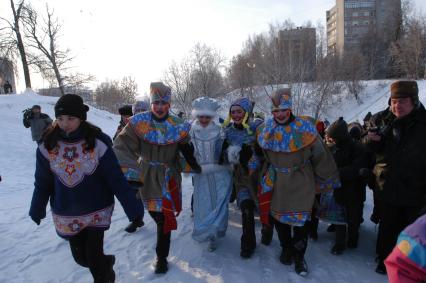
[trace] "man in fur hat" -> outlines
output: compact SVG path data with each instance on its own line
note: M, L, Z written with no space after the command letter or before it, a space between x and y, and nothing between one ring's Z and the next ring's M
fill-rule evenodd
M171 99L171 89L161 82L151 83L150 93L151 111L141 113L131 117L128 123L114 141L114 149L126 176L138 176L140 181L143 185L139 193L147 210L157 225L157 244L156 249L157 259L155 267L155 273L166 273L168 269L167 257L169 253L170 245L171 231L177 229L177 223L176 218L181 210L181 181L179 157L180 151L195 173L201 172L201 168L195 159L193 146L189 142L189 136L190 124L183 121L177 117L169 114Z
M340 186L337 168L332 156L316 130L315 126L308 117L297 117L292 114L291 92L289 88L276 90L272 96L272 113L273 117L269 119L258 129L257 142L263 150L265 157L265 161L262 168L258 196L261 222L265 225L276 228L282 248L280 262L286 265L291 265L294 260L296 273L302 276L306 276L308 272L304 256L307 246L307 228L305 224L311 218L311 210L315 199L316 189L324 191L331 190Z
M397 81L391 84L390 111L386 124L377 131L369 131L368 136L368 145L375 153L381 165L375 167L374 172L381 195L381 214L381 221L379 227L379 235L377 251L379 261L375 272L386 274L386 269L383 262L390 253L395 245L399 233L416 219L422 207L426 205L426 152L424 148L426 141L426 110L419 100L417 81Z

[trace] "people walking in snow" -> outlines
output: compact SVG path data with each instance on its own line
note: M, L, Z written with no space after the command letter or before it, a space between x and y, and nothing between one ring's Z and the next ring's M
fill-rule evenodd
M46 114L41 112L41 107L38 105L33 105L32 107L24 111L23 123L26 128L31 128L32 140L37 142L39 145L42 141L43 132L51 125L52 119Z
M201 166L203 173L193 176L193 180L194 192L193 197L194 219L194 229L192 235L193 239L200 242L208 241L208 250L213 251L216 249L217 239L225 236L228 224L228 206L231 190L231 174L229 166L218 165L224 141L224 134L220 125L213 121L220 106L216 100L206 97L202 97L197 99L192 103L193 107L192 114L195 120L192 124L190 132L191 141L194 146L194 154L197 161Z
M332 255L340 255L346 248L357 249L359 236L359 227L361 222L363 210L363 204L365 197L365 187L369 172L368 166L369 162L366 152L362 145L352 139L349 133L347 124L341 117L327 128L326 133L329 142L331 142L331 151L338 168L341 185L339 189L334 190L334 194L330 195L326 193L322 195L320 207L319 217L328 222L333 223L336 235L335 243L331 250Z
M307 227L306 223L310 218L316 192L316 186L322 191L331 190L340 186L337 168L332 156L318 134L314 124L306 117L297 117L292 114L291 89L277 89L272 95L272 118L268 119L258 130L257 142L263 150L265 157L265 161L262 168L258 196L261 222L268 226L275 226L278 234L282 249L280 260L284 265L291 265L294 260L296 273L302 276L307 276L308 270L304 257L307 246Z
M171 99L171 89L161 82L151 83L150 91L151 105L151 111L146 112L133 116L128 123L114 141L114 150L123 168L133 170L143 184L140 190L140 195L147 209L157 225L157 243L156 248L157 260L155 266L155 273L165 273L169 270L167 258L169 254L171 231L177 229L176 217L181 213L181 169L179 161L179 153L180 151L195 173L200 173L201 169L194 156L194 148L190 143L189 133L190 125L177 117L169 114Z
M397 81L391 84L390 110L384 127L368 132L368 146L376 153L377 163L374 171L381 194L381 219L379 224L378 255L378 264L375 272L383 274L387 272L383 262L391 252L397 241L398 234L408 225L414 222L420 210L426 203L426 192L425 188L426 180L425 170L426 166L426 152L424 148L426 141L426 110L419 100L417 83L413 81Z
M129 120L130 117L133 116L132 107L132 105L125 105L119 108L120 120L119 125L113 138L114 141L115 139L121 131L127 124Z
M253 103L247 98L240 98L232 102L228 116L223 125L225 133L226 139L224 146L225 157L229 163L233 165L233 186L235 187L237 202L242 214L242 226L241 247L240 256L244 258L249 258L254 252L256 245L254 214L257 199L256 195L257 179L256 173L249 174L251 161L256 162L257 156L254 150L255 137L256 129L258 125L248 120L253 109Z
M29 215L38 226L46 216L46 206L49 199L56 231L59 236L69 241L72 254L76 263L89 269L95 282L114 282L115 278L113 267L115 260L114 255L105 255L103 249L104 231L109 228L114 205L114 194L123 206L126 214L131 221L142 217L141 203L136 201L121 171L117 160L112 148L112 141L99 128L86 121L88 109L79 95L68 94L59 98L55 106L56 123L46 133L42 142L37 149L35 179L35 185Z

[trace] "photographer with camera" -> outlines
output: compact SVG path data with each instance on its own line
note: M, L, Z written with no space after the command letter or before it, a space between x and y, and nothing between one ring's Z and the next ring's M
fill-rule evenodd
M47 127L51 125L52 119L46 114L41 112L41 107L38 105L33 105L32 108L29 108L23 111L23 123L26 128L31 128L31 132L33 141L36 141L39 145L42 141L42 136L44 131Z
M426 144L426 110L419 100L417 83L413 81L396 81L391 86L391 92L389 112L382 117L382 124L376 129L370 129L367 136L367 144L376 155L376 164L374 172L380 193L380 216L379 233L377 245L378 263L376 273L386 274L386 269L383 262L391 252L396 243L398 235L403 229L417 218L421 209L426 203L426 152L423 148Z

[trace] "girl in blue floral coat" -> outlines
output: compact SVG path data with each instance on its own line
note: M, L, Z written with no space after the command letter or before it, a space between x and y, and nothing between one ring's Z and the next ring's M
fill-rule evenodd
M114 205L114 195L118 198L131 222L142 218L143 211L142 204L136 200L133 193L124 177L112 148L110 138L97 127L86 121L88 106L84 105L81 97L73 94L68 94L61 97L55 105L55 115L57 119L53 126L45 133L42 144L37 148L35 180L35 185L29 214L33 221L39 225L41 220L46 217L46 207L49 200L56 230L59 236L69 241L72 254L75 260L79 265L89 268L95 282L114 282L115 278L113 267L115 260L114 255L104 255L103 248L104 231L109 228Z

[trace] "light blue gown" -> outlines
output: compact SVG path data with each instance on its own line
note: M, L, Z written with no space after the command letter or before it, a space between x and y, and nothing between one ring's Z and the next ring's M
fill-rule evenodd
M219 165L218 164L224 137L220 126L212 122L209 126L203 128L195 121L190 131L191 141L194 145L194 154L198 162L203 167L203 173L194 175L193 178L194 191L193 198L194 220L194 228L192 236L196 241L203 242L208 240L213 241L225 235L228 224L228 207L231 191L231 173L228 167Z

